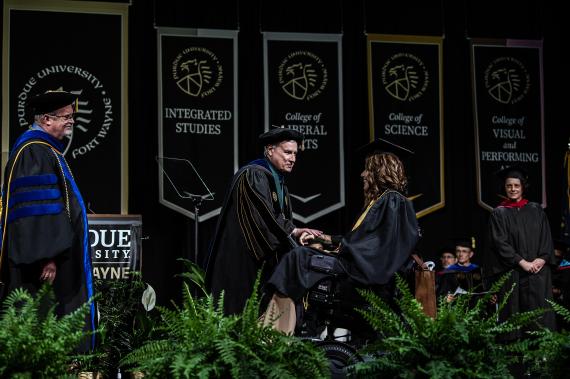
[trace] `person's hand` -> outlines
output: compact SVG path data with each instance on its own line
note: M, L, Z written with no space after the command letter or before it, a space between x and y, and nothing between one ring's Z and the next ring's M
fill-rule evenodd
M298 239L305 233L311 234L312 236L317 237L322 236L323 232L319 230L307 228L294 228L292 232L291 233L294 237Z
M323 234L319 236L319 238L327 243L327 244L332 245L332 239L331 235L325 234L323 232Z
M544 259L540 258L536 258L531 262L532 266L532 273L537 273L541 270L545 263L546 263Z
M40 280L45 281L46 281L51 284L52 284L55 279L56 275L57 268L55 262L53 261L49 261L42 267L42 272L40 276Z
M311 244L311 240L317 237L318 236L316 236L312 234L307 232L303 232L299 238L300 243L303 245ZM321 241L321 243L323 243L331 245L332 243L332 237L329 235L324 233L319 236L318 237Z
M526 272L531 272L532 268L532 263L527 261L523 259L520 261L519 262L519 266Z
M315 237L314 235L307 232L303 232L299 238L299 240L300 244L304 246L310 243L310 240L314 239Z

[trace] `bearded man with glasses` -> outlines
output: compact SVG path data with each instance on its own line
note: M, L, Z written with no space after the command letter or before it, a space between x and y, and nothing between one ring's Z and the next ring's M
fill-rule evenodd
M58 90L44 93L31 98L29 103L34 119L32 126L18 138L12 148L5 171L2 189L1 226L0 281L7 283L0 298L16 288L25 288L34 295L46 281L53 286L56 303L56 314L61 316L71 313L93 296L93 284L87 220L84 202L70 169L64 157L64 138L72 133L74 122L73 117L77 107L77 96L71 93ZM92 303L85 329L95 330L95 307ZM94 347L94 336L77 349L84 352Z

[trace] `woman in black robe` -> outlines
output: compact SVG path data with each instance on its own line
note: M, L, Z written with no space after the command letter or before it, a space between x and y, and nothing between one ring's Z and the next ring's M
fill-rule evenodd
M294 303L300 301L304 294L318 282L330 276L345 276L358 285L378 287L386 285L392 278L395 272L402 267L410 255L419 238L418 226L413 205L404 195L407 183L402 162L392 151L402 154L411 152L387 141L378 139L367 146L368 152L365 163L365 168L361 175L364 184L365 208L350 232L343 237L336 238L325 235L319 237L329 243L341 240L335 254L327 254L311 247L301 246L292 250L284 256L274 271L268 282L269 293L273 292L273 296L265 314L265 320L273 324L279 330L289 334L294 330L296 322ZM280 315L279 319L275 321L275 315Z
M546 216L540 205L524 198L524 194L527 187L527 176L523 168L511 167L500 172L507 198L496 208L491 213L489 224L489 242L490 248L484 259L484 273L493 281L512 270L510 279L501 291L500 297L510 290L514 282L516 285L501 315L502 320L506 319L515 313L550 307L547 301L552 299L552 286L551 267L554 263L553 246L549 224ZM555 330L555 317L553 311L548 311L537 321L545 327ZM505 339L513 339L521 337L521 330L509 334Z

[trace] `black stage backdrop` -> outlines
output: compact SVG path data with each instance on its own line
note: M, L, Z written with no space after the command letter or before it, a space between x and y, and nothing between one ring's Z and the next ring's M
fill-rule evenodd
M237 170L237 78L236 74L237 42L237 32L233 31L158 28L159 80L159 152L158 156L159 170L159 197L161 203L196 220L194 203L188 196L193 195L202 196L204 200L199 209L198 223L219 214L227 188L230 184L233 173Z
M4 102L3 111L3 164L8 151L18 136L28 128L34 117L27 108L29 98L48 90L61 89L79 94L79 106L75 120L74 132L67 142L65 157L70 165L89 210L99 213L126 213L128 204L128 189L126 88L127 14L127 6L123 4L68 2L58 2L6 1L4 5L4 46L9 52L3 61L4 76L9 81L3 85ZM49 27L42 26L49 19Z
M344 156L341 45L341 36L332 34L288 33L271 33L264 33L265 130L275 127L283 127L297 130L305 135L303 150L299 152L298 159L291 176L287 178L292 204L294 219L306 224L345 205L344 178Z
M413 200L417 216L421 217L443 207L445 203L444 196L442 86L441 78L442 66L442 38L437 37L376 35L370 33L367 37L368 49L368 58L371 140L380 137L414 151L414 155L405 164L410 181L408 191L409 198Z
M470 66L469 37L543 40L544 66L545 174L548 203L546 210L554 235L560 234L563 159L567 148L569 133L565 125L567 101L563 94L570 85L563 54L567 45L566 13L561 5L537 0L526 2L510 0L501 2L486 0L427 0L418 5L402 2L388 3L369 0L289 1L285 2L243 1L132 0L129 10L129 139L130 176L129 211L143 216L144 253L143 276L157 291L157 301L165 306L182 292L174 275L184 269L176 258L193 256L192 219L159 203L157 168L158 145L157 141L158 99L156 26L165 27L239 30L238 39L239 114L238 163L242 165L261 154L255 139L265 130L264 111L263 31L299 33L342 34L343 108L346 206L311 221L310 225L334 233L343 233L350 229L362 206L362 185L358 176L362 169L362 162L356 158L355 149L370 140L366 34L444 36L442 52L443 105L445 160L445 206L419 219L424 234L417 249L427 258L435 257L438 248L454 237L474 235L478 241L474 259L478 262L483 250L489 212L477 202L473 104ZM200 257L205 258L217 217L200 223ZM9 82L8 72L3 79L4 88ZM326 165L327 159L310 164ZM104 34L104 28L90 27ZM30 26L29 32L37 34L36 29ZM101 39L94 46L108 43ZM79 31L71 29L70 38Z
M526 170L533 185L529 187L525 196L529 200L541 203L546 207L546 198L544 168L543 82L542 77L542 41L509 40L501 41L473 39L471 44L474 102L474 116L476 137L477 189L479 204L489 210L496 206L504 195L504 189L496 173L505 167L517 166Z

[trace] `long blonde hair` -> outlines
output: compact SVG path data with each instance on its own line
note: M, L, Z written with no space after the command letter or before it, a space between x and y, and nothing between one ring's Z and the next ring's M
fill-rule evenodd
M364 179L368 184L367 189L364 194L366 204L377 198L386 190L391 189L402 193L406 192L408 184L403 164L397 156L391 153L382 152L384 153L375 153L368 155L365 161L365 170L369 173Z

